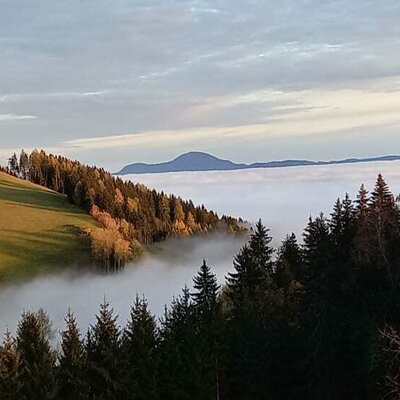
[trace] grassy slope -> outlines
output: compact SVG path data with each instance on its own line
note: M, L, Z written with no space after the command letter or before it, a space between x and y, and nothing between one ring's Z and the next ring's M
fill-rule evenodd
M90 244L89 239L81 235L81 228L92 228L96 226L91 217L69 203L67 199L56 193L41 187L7 175L0 172L0 280L27 276L32 275L44 269L72 265L80 265L90 264Z

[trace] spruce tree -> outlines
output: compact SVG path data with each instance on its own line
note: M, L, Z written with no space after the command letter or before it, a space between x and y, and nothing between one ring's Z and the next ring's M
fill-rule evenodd
M87 384L85 379L86 369L86 357L84 344L74 315L69 311L65 319L66 324L66 328L62 333L61 352L59 356L59 365L57 371L57 399L82 400L88 398Z
M194 291L191 295L195 306L197 317L197 345L199 349L200 363L199 373L201 380L201 392L203 398L218 398L220 394L219 382L220 378L220 342L221 320L220 305L218 301L218 292L220 287L217 283L217 278L204 259L198 274L193 278L194 286Z
M195 291L191 294L195 305L200 315L206 315L215 310L217 302L218 291L220 287L217 283L216 275L211 272L211 268L207 265L206 260L203 260L203 264L202 264L198 273L193 279L194 283L194 287Z
M135 302L131 309L130 318L123 336L123 343L122 347L125 366L124 398L128 399L149 400L153 400L158 398L157 387L157 349L158 335L157 328L154 316L150 313L146 299L140 299L137 295Z
M276 261L275 268L274 279L278 286L282 288L288 289L291 283L295 281L302 282L304 274L302 260L302 253L295 234L293 232L291 235L287 235L278 252L278 257Z
M24 312L17 328L17 348L20 354L21 360L21 366L22 394L21 399L40 400L54 399L55 395L54 369L56 358L56 354L52 349L50 343L52 336L51 324L47 315L43 310L36 313L30 312Z
M104 302L100 305L100 309L99 313L96 317L96 324L90 327L87 337L87 352L89 395L93 399L109 400L118 399L121 394L121 383L123 376L121 359L120 338L120 332L117 323L117 318L114 313L108 302L104 298Z
M254 233L251 236L249 242L249 247L251 251L255 267L259 269L270 276L272 275L273 271L273 267L272 256L274 252L273 248L270 245L272 239L269 235L269 230L262 223L261 218L256 224Z
M21 359L20 354L17 348L15 339L11 336L11 332L7 329L5 333L2 346L0 350L0 400L17 400L21 399L22 395L21 391L22 387L21 376Z
M371 198L370 200L372 209L373 208L381 211L393 209L394 205L394 197L390 190L388 185L382 175L383 174L379 174L376 182L374 190L371 194Z
M159 377L160 399L199 400L203 399L202 395L201 378L199 373L200 365L200 359L197 330L197 313L193 304L190 298L190 291L186 286L179 297L173 300L171 307L165 310L165 314L161 324L159 352Z

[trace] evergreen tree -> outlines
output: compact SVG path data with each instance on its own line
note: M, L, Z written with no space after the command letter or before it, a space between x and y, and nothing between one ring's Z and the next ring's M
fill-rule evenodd
M370 201L372 209L383 211L387 210L390 211L394 208L394 197L390 190L388 185L382 175L383 174L379 174L376 182L374 190L371 194L371 198Z
M19 165L20 173L22 178L24 179L28 179L29 175L29 157L27 153L23 150L22 150L20 154Z
M21 391L22 387L21 376L21 358L17 348L15 339L12 336L8 328L4 336L3 345L0 351L0 400L17 400L21 399L22 395Z
M303 280L304 270L303 272L302 253L300 247L297 242L297 239L294 233L286 237L281 246L278 253L278 257L276 261L274 279L278 286L282 288L288 289L291 283L295 281L300 282Z
M197 326L197 314L193 303L191 302L189 289L185 286L181 296L173 300L171 307L165 310L165 314L161 324L159 354L160 365L159 368L159 377L160 399L173 400L203 400L202 394L201 379L199 372L200 366L200 357L198 345Z
M204 398L219 398L220 394L219 382L220 378L220 344L221 318L220 305L218 301L218 292L220 287L217 283L217 279L216 275L212 273L211 269L207 264L204 259L198 274L193 278L194 286L194 291L191 295L194 303L197 317L197 346L199 350L200 362L199 374L201 381L201 396Z
M364 185L363 183L360 188L357 196L356 205L356 210L357 214L361 216L365 216L367 214L369 207L369 198L368 194L369 194Z
M99 314L96 318L96 324L89 330L87 338L88 381L90 398L98 400L106 400L118 399L121 395L122 367L121 363L120 332L117 323L117 317L114 316L113 309L111 309L108 302L104 298L104 302L100 306Z
M124 359L126 364L125 368L124 399L152 400L158 398L157 387L157 350L158 334L155 319L148 309L148 304L145 298L141 299L137 296L135 302L131 309L130 318L126 329L124 333L122 350Z
M18 175L19 173L19 166L18 159L16 153L14 153L8 160L8 162L9 168L12 174L14 174Z
M211 268L207 265L206 260L203 260L203 264L202 264L198 273L193 279L195 292L192 293L192 297L195 305L200 315L208 314L214 311L216 307L218 290L221 288L217 283L216 275L211 272Z
M273 267L272 256L274 252L273 248L270 245L272 239L269 235L269 231L262 223L261 219L257 222L254 233L250 236L249 247L251 251L253 260L255 267L261 271L265 274L272 276L273 271Z
M59 356L59 363L57 377L57 398L68 400L82 400L88 398L87 384L85 380L86 368L86 357L84 344L74 316L70 311L65 319L66 325L66 330L62 332L61 354Z
M56 358L56 354L51 348L50 343L52 336L51 324L47 315L41 309L38 313L27 312L23 313L17 329L17 348L20 354L21 360L21 369L22 391L21 399L40 400L55 399L54 368Z

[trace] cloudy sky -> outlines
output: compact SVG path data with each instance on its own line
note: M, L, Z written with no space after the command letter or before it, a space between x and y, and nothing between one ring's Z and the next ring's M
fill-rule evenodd
M367 1L291 0L270 1L254 0L129 0L42 1L4 0L0 2L0 159L13 149L38 147L116 169L131 161L162 161L188 150L201 150L242 162L289 158L325 159L400 153L400 3L396 0Z

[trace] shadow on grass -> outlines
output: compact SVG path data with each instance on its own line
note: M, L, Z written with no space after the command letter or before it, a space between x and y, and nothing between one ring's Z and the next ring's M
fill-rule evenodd
M32 207L45 210L58 211L68 211L76 214L81 212L78 208L69 203L68 199L60 194L49 191L39 189L13 185L7 182L1 181L0 184L0 200Z
M20 266L17 268L11 265L4 265L0 270L0 281L4 281L12 278L20 278L31 277L40 272L50 272L63 267L68 266L86 267L92 265L90 246L90 239L82 234L78 227L70 225L65 225L59 229L46 231L38 233L23 232L10 229L3 231L6 233L5 238L0 240L0 252L10 257L18 258Z

